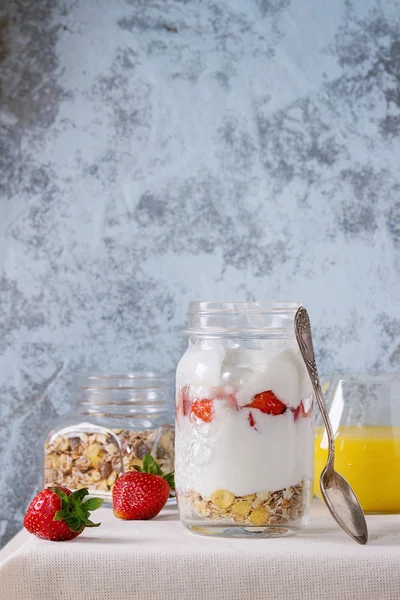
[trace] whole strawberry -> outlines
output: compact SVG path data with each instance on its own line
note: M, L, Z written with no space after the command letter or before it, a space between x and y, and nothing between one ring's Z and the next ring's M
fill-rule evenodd
M24 526L31 533L43 539L54 541L62 541L74 539L87 527L98 527L100 523L96 524L89 520L90 512L100 507L104 501L99 498L92 498L82 502L83 498L89 494L87 489L81 489L74 492L65 487L51 487L43 490L31 501L24 518Z
M143 469L135 465L135 471L130 471L120 476L115 483L112 492L113 506L114 514L119 518L129 520L146 520L151 519L157 515L165 505L172 489L174 489L174 474L172 473L165 475L151 455L145 455L143 461Z

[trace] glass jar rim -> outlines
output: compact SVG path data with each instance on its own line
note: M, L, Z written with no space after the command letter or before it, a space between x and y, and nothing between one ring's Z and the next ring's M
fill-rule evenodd
M78 372L75 376L75 383L76 387L82 390L137 390L149 390L164 387L169 381L170 376L166 373L158 373L151 371L137 372L133 371L128 373L108 372Z
M172 404L171 398L172 374L165 373L161 374L151 371L123 373L111 372L100 372L76 373L73 386L76 406L92 411L100 411L100 407L108 406L110 411L127 411L132 415L137 413L156 414L170 411Z
M217 337L254 337L277 338L294 337L294 321L295 313L301 305L297 302L277 301L236 301L232 302L216 301L190 301L187 314L188 320L188 327L181 332L186 336Z
M201 314L228 313L235 314L249 312L260 313L273 311L278 312L286 311L284 312L296 311L301 305L301 303L289 301L237 301L190 301L189 306L188 315L193 314Z
M322 373L320 379L329 382L335 383L338 381L365 384L385 383L400 382L400 372L370 371L341 371Z

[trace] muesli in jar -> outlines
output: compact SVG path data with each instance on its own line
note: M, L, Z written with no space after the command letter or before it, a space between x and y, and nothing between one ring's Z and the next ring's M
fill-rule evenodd
M64 485L73 490L85 487L98 491L111 492L112 488L119 473L130 470L137 466L143 467L143 457L147 454L155 453L155 457L162 470L169 473L174 470L174 434L172 428L164 428L164 431L157 430L141 431L131 431L124 429L116 429L109 433L96 433L73 431L62 435L58 432L50 435L44 445L45 459L45 485L49 486L58 485ZM121 457L123 466L121 470Z
M111 497L111 491L117 477L121 473L142 465L144 456L149 453L155 458L164 472L172 472L174 468L174 425L170 376L147 372L123 374L115 373L81 374L75 375L74 392L75 407L52 423L44 445L44 485L64 485L73 490L86 487L107 499Z

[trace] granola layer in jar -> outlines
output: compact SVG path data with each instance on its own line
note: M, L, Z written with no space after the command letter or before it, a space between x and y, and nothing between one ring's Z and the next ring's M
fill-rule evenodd
M243 496L237 496L228 490L217 490L211 496L203 498L199 493L192 490L184 493L179 497L180 509L187 520L195 525L200 520L220 526L233 524L249 527L259 527L271 525L279 526L298 521L303 515L309 501L310 489L309 482L302 482L298 485L273 492L261 491Z
M73 490L84 487L111 501L112 488L119 474L143 464L143 457L150 453L167 473L174 470L174 437L173 414L171 407L171 387L168 378L150 373L123 375L118 374L96 375L80 375L76 377L75 393L76 405L75 410L53 424L44 444L44 486L63 485Z
M312 388L294 336L293 320L297 305L289 303L192 303L189 312L189 347L177 367L176 388L176 453L175 476L180 516L185 525L196 532L219 535L232 534L276 536L293 534L306 524L312 489L314 432L312 415L313 403Z

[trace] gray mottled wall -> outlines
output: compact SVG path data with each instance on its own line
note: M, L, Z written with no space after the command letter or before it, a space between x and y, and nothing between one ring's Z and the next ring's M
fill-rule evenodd
M1 83L0 156L1 171L0 238L0 532L4 541L19 529L25 506L38 485L42 437L52 417L69 409L71 373L78 369L173 368L185 344L178 335L189 299L300 299L310 309L321 371L400 368L400 169L400 1L389 1L201 0L22 0L6 3L0 14L0 69Z

